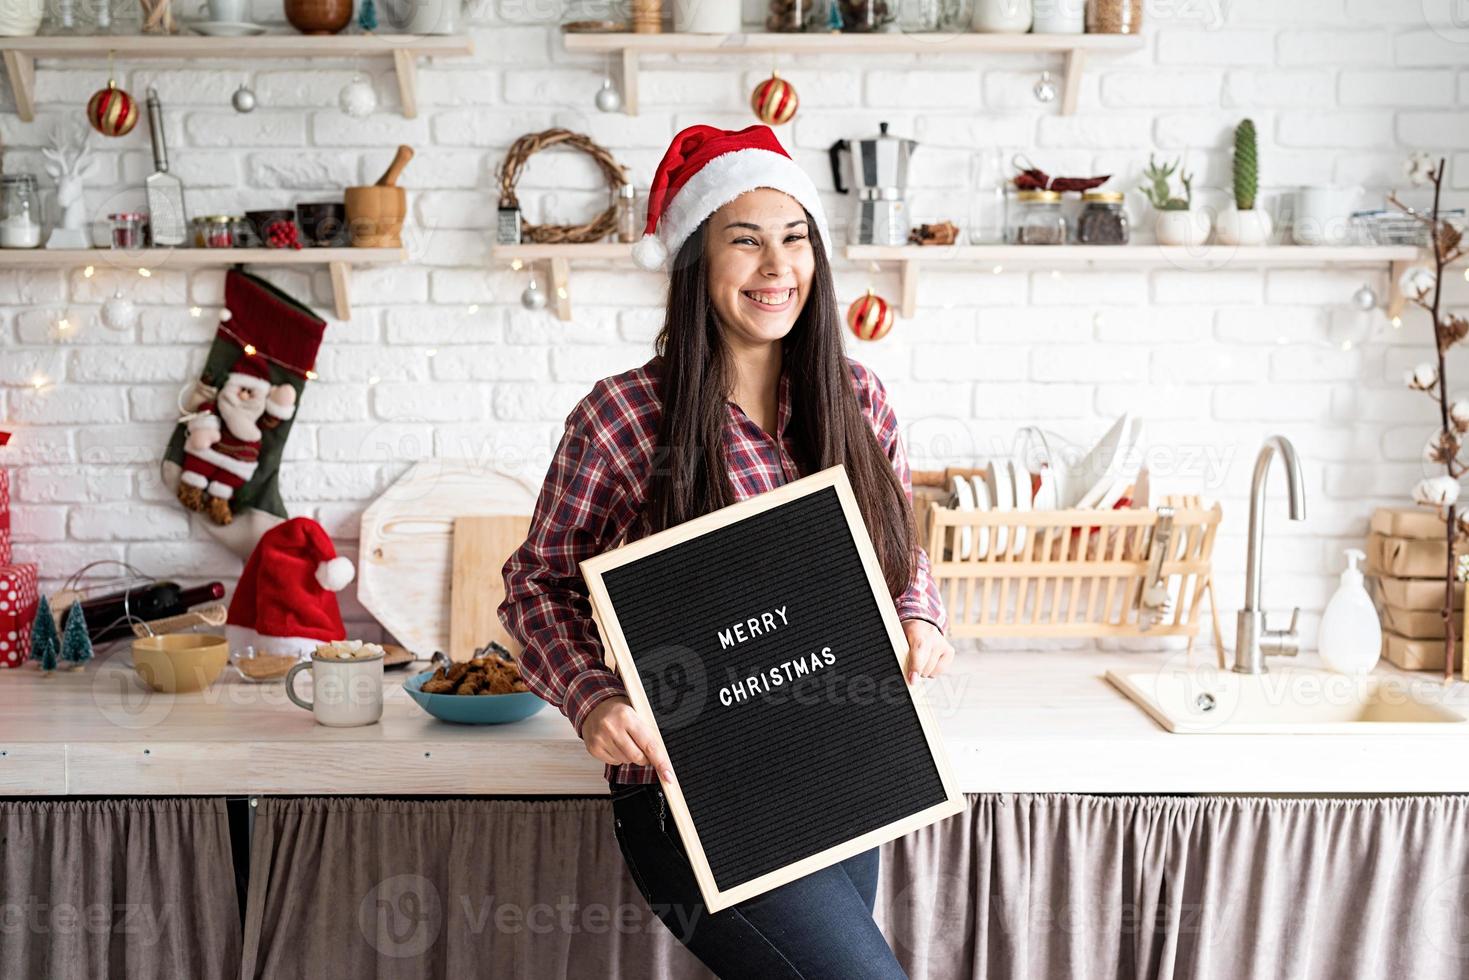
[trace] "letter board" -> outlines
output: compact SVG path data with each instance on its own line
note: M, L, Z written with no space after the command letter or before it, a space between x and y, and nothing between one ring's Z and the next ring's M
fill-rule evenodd
M921 689L908 686L904 674L908 645L843 467L836 466L589 559L580 564L610 663L620 672L635 710L659 730L676 778L664 790L709 911L719 910L958 812L964 806Z

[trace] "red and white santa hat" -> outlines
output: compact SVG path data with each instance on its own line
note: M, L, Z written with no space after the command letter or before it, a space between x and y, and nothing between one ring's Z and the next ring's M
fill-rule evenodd
M250 556L231 601L226 620L232 649L250 644L267 653L303 653L313 651L316 644L347 638L335 593L349 585L356 573L351 561L337 555L331 539L316 521L302 516L282 523L263 534Z
M829 255L831 239L817 189L808 175L790 157L769 127L757 124L736 132L705 125L690 126L676 135L657 168L650 188L646 232L632 250L635 264L650 271L662 268L710 215L745 192L768 187L789 194L811 214Z
M268 393L271 387L268 363L259 355L242 354L231 368L226 381L237 384L263 395Z

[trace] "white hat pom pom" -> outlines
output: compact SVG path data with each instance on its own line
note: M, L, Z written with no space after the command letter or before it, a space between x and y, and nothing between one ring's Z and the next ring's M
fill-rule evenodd
M351 583L355 576L355 569L352 562L348 558L338 557L318 564L315 575L317 581L323 589L333 592L338 592Z
M662 269L668 257L667 249L655 235L644 235L634 246L632 252L634 263L639 267L648 271L654 271Z

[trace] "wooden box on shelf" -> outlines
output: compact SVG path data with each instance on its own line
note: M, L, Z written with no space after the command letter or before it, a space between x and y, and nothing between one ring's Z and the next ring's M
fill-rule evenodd
M1144 629L1139 600L1149 569L1158 511L1152 508L1106 510L1082 509L1028 511L961 510L948 506L949 476L978 474L977 470L953 468L943 471L916 471L913 475L916 524L949 615L951 636L960 637L1133 637L1187 636L1190 648L1200 629L1200 605L1210 584L1214 540L1222 514L1219 503L1207 507L1197 498L1167 498L1164 503L1175 508L1171 541L1160 569L1173 600L1172 611Z

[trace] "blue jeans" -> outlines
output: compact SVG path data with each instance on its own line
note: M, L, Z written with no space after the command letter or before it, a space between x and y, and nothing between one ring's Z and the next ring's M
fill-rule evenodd
M682 944L723 980L746 977L762 980L906 980L906 975L872 917L879 869L879 850L874 848L712 914L705 909L683 842L658 785L610 783L617 838L631 877L652 910Z

